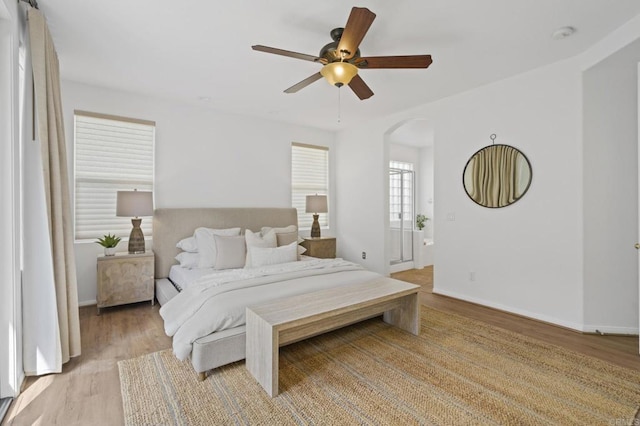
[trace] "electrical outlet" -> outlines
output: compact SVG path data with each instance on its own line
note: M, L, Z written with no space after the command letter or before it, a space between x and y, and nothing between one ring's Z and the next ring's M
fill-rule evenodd
M474 271L470 271L469 274L469 281L475 281L476 279L476 273Z
M367 254L366 253L364 250L362 253L362 259L366 259Z

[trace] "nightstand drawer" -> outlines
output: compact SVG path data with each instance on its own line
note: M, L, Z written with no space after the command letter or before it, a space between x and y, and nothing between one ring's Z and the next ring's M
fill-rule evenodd
M303 254L305 255L318 258L336 258L336 237L320 237L318 238L305 238L301 245L308 250Z
M100 308L144 301L154 301L154 255L152 251L141 254L118 253L113 256L103 256L98 258L97 267L97 301L98 313L100 312Z

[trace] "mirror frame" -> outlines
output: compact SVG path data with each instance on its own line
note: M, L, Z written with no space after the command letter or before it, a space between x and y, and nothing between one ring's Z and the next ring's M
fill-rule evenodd
M533 178L533 173L530 161L524 153L519 149L513 146L505 144L492 144L484 147L475 152L468 160L464 168L462 175L462 184L466 194L473 202L482 207L489 208L503 208L515 203L523 197L528 191L531 185ZM472 161L479 153L500 146L507 147L515 150L524 160L529 169L529 179L525 188L513 201L507 204L494 206L486 205L480 203L473 198L466 186L465 181L465 177L467 169Z

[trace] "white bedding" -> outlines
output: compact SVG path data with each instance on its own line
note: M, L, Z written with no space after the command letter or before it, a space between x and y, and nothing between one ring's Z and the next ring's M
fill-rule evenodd
M217 272L214 268L196 268L192 269L184 268L179 265L173 265L170 270L169 274L169 278L177 287L180 291L189 287L189 285L204 276Z
M280 298L317 291L322 289L368 281L380 276L376 273L364 270L360 265L339 259L313 259L305 262L294 262L249 269L237 269L221 271L203 276L162 306L160 313L164 320L166 334L173 337L173 353L181 360L186 359L191 352L193 342L199 338L217 331L240 326L245 324L245 307Z
M218 270L214 268L195 268L191 269L182 267L177 264L170 267L169 278L177 288L179 292L189 287L192 283L206 275L223 273L228 274L228 270ZM300 261L306 261L315 260L315 258L304 255L300 255Z

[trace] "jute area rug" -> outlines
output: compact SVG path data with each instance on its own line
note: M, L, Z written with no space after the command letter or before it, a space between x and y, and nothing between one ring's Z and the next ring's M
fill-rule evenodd
M208 425L245 424L268 425L307 424L331 425L352 424L394 425L417 424L443 424L450 425L489 424L537 425L541 424L618 425L635 424L634 417L640 405L640 373L456 315L422 306L421 336L416 337L375 319L282 348L280 354L280 395L271 399L247 371L243 361L214 370L205 381L199 383L190 362L180 362L167 350L118 363L126 425Z

